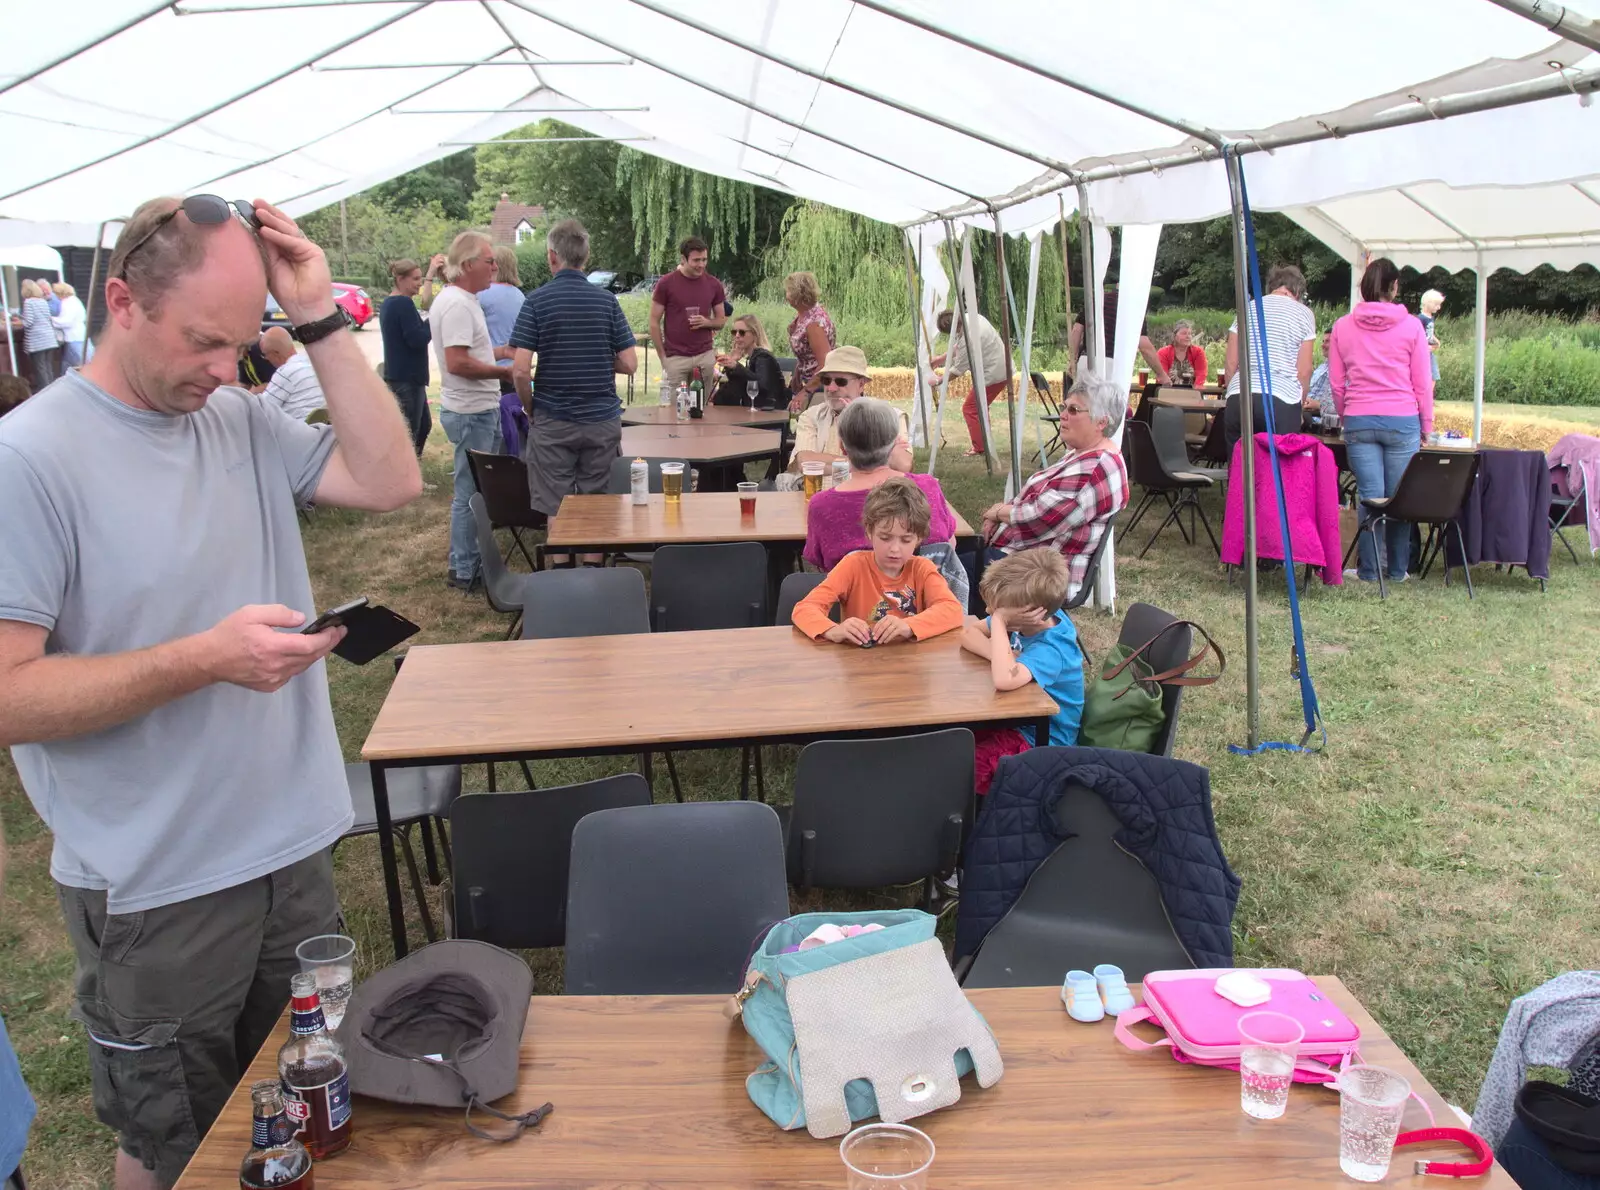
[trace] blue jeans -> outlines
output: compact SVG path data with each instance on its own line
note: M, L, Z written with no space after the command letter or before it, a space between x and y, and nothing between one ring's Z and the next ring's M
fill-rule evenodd
M1407 465L1420 448L1420 425L1418 416L1358 415L1345 418L1344 435L1349 465L1356 478L1359 498L1363 500L1392 496ZM1406 577L1409 562L1411 525L1391 521L1385 527L1387 565L1386 574L1393 581ZM1358 576L1365 581L1377 581L1379 562L1370 536L1362 532L1358 539ZM1369 517L1363 508L1360 521L1365 524Z
M1520 1118L1515 1117L1496 1151L1495 1157L1523 1190L1597 1190L1600 1186L1600 1176L1580 1174L1569 1171L1556 1164L1543 1140L1526 1126Z
M468 501L476 491L467 455L468 449L491 453L500 453L502 446L498 409L468 415L441 408L440 423L454 448L453 469L453 492L450 523L449 569L458 579L469 580L477 575L481 564L475 524Z
M62 345L62 371L69 367L78 367L85 363L83 353L84 341L65 341Z

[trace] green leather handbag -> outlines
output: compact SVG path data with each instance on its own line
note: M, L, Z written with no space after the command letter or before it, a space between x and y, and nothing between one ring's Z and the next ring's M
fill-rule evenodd
M1225 656L1202 626L1182 619L1167 625L1157 635L1137 648L1119 643L1104 659L1099 677L1086 690L1078 741L1079 746L1111 748L1139 752L1152 752L1165 723L1162 695L1162 685L1192 686L1213 684L1225 669ZM1146 657L1166 633L1187 625L1205 641L1198 653L1170 669L1156 674ZM1214 675L1193 676L1190 672L1202 663L1208 651L1216 653L1218 668Z

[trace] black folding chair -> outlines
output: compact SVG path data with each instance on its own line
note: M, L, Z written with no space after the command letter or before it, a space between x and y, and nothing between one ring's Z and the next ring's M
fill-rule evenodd
M965 988L1056 985L1068 969L1090 969L1101 962L1119 966L1130 981L1142 980L1149 971L1194 967L1193 961L1173 931L1154 876L1115 841L1123 826L1098 794L1080 784L1066 783L1054 808L1055 826L1064 841L1033 873L1018 900L986 936L962 982Z
M763 626L767 621L767 553L759 541L710 544L668 545L655 551L651 595L654 631L684 631Z
M523 618L523 581L532 576L512 573L502 558L482 492L476 492L469 499L469 507L474 518L482 565L482 581L484 593L492 610L513 616L504 639L509 639L516 634Z
M1212 487L1209 476L1193 471L1171 472L1163 463L1148 424L1130 419L1124 425L1124 452L1131 481L1143 488L1144 494L1125 530L1131 534L1149 508L1159 500L1164 500L1169 508L1168 514L1138 556L1143 558L1163 530L1175 520L1187 543L1194 544L1198 541L1194 531L1195 518L1204 527L1213 548L1220 554L1220 549L1197 494ZM1190 511L1190 527L1186 530L1180 516L1186 508Z
M626 456L613 461L608 478L607 493L615 495L631 493L631 465L635 456ZM687 460L651 457L644 459L648 467L648 486L651 493L660 494L663 490L660 467L663 462L676 462L682 464L684 480L687 485L692 472L692 466Z
M670 545L658 549L654 554L651 585L652 625L655 631L689 631L766 626L767 622L768 558L765 548L758 542ZM744 746L741 759L741 799L748 798L750 761L753 752L758 798L765 800L762 760L759 748Z
M508 563L513 549L519 549L533 571L540 568L539 555L543 547L536 543L531 553L521 534L522 530L541 532L547 529L547 517L532 509L526 464L516 456L468 450L468 463L475 485L482 496L493 529L508 528L514 542L503 554Z
M431 766L392 767L385 770L392 832L401 847L426 936L430 942L438 938L411 842L411 825L421 824L429 872L429 883L437 885L441 879L434 856L430 823L439 827L440 844L447 866L451 863L450 845L442 824L462 790L462 768L457 763ZM365 763L345 764L347 783L355 818L340 840L376 833L378 829L370 766Z
M958 866L963 837L975 816L973 733L967 728L955 728L920 735L813 743L802 749L797 766L793 801L785 824L788 879L805 893L814 887L833 889L870 889L922 880L924 906L932 902L936 877L953 872Z
M1169 625L1176 622L1177 617L1153 605L1137 602L1129 607L1124 619L1117 644L1137 648L1154 639ZM1186 625L1165 633L1157 644L1144 657L1154 673L1163 673L1175 668L1188 658L1192 644L1192 630ZM1152 754L1171 757L1173 749L1184 686L1162 684L1163 725L1151 750Z
M1475 597L1461 528L1456 519L1472 487L1479 466L1476 451L1420 451L1410 459L1392 497L1363 499L1359 502L1365 517L1344 558L1346 565L1357 548L1361 533L1368 534L1375 556L1380 559L1378 528L1394 521L1428 527L1429 533L1423 545L1418 577L1424 579L1434 559L1443 557L1445 587L1449 585L1449 557L1443 550L1447 535L1453 531L1459 548L1469 601ZM1377 566L1381 599L1386 597L1385 565Z
M1030 372L1030 381L1045 410L1040 420L1048 424L1051 429L1051 437L1041 445L1039 452L1040 466L1044 466L1049 452L1061 446L1060 429L1061 417L1059 407L1050 389L1048 381L1041 372Z
M640 634L650 632L649 607L642 574L631 568L583 568L540 571L524 578L522 640ZM683 796L670 751L664 755L676 799L683 802ZM652 755L649 751L639 754L640 772L647 784L652 782Z
M1107 524L1103 530L1101 536L1092 553L1082 582L1078 589L1062 607L1061 611L1071 611L1083 605L1093 593L1102 559L1105 552L1110 546L1113 535L1112 525Z
M1576 565L1579 561L1579 556L1563 532L1564 528L1587 529L1587 494L1582 470L1575 468L1565 469L1569 476L1577 476L1576 491L1569 497L1561 494L1553 480L1549 521L1552 533L1562 544Z
M579 820L574 828L568 888L564 990L567 995L728 993L742 984L749 955L773 924L790 914L781 825L772 807L750 802L700 802L599 810Z
M523 611L522 639L547 639L649 633L649 607L642 574L630 567L546 570L525 577L522 585Z
M564 946L572 832L583 816L599 810L651 804L650 788L640 775L628 773L546 790L471 795L456 799L449 809L454 852L453 936L488 942L501 947L525 949Z
M785 576L780 586L777 605L773 621L774 625L782 626L791 623L795 606L824 581L826 575L819 572L809 572L799 571Z

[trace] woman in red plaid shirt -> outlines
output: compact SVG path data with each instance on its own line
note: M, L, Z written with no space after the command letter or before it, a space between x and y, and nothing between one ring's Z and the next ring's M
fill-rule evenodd
M1119 448L1108 438L1125 417L1128 395L1109 379L1084 371L1072 386L1061 408L1061 437L1069 453L1061 461L1031 476L1013 502L993 504L983 515L983 534L989 544L986 558L994 558L1023 549L1047 545L1061 552L1068 565L1070 580L1068 599L1076 595L1084 580L1091 556L1114 516L1126 505L1130 493L1127 473Z

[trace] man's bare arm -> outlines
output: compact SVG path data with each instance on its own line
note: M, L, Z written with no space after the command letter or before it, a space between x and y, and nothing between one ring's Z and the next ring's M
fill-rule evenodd
M216 682L228 682L266 693L277 689L329 652L344 637L343 627L308 636L276 631L278 627L297 627L304 615L281 605L251 605L236 612L208 630L144 649L105 655L45 654L47 630L35 624L0 620L0 685L8 694L0 703L0 747L91 734L136 718Z

